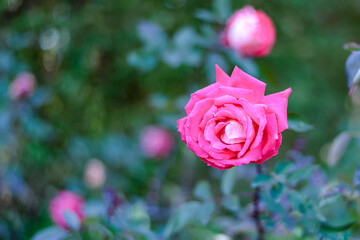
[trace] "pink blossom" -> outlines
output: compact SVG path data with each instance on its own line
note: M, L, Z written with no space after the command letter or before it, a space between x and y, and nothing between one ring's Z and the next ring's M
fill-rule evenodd
M268 55L271 51L276 39L276 31L273 23L269 16L260 10L256 11L252 6L246 6L236 12L228 19L222 38L224 45L234 50L244 57L262 57Z
M144 154L149 157L154 158L159 158L168 156L173 148L174 142L172 135L164 127L158 126L156 126L152 125L154 126L149 126L144 129L143 130L140 137L140 142L141 148Z
M35 77L32 73L24 72L17 75L12 83L11 83L10 87L9 92L11 99L16 100L26 98L30 96L33 92L35 88L36 84Z
M284 91L264 96L266 84L251 76L236 67L230 77L225 73L216 64L216 83L210 85L193 93L185 109L187 116L178 121L178 130L182 139L193 152L202 160L210 166L220 169L227 169L236 166L252 163L261 163L265 161L278 153L282 138L281 132L288 128L287 117L287 110L288 98L292 90L290 88Z
M84 178L86 185L90 187L91 188L97 188L101 187L105 183L106 177L106 172L105 167L103 163L97 159L90 159L85 169Z
M65 229L69 228L64 217L64 212L69 211L73 213L78 217L82 223L85 218L82 208L83 208L84 200L78 195L70 191L65 191L65 190L59 192L56 197L53 198L50 203L49 208L50 213L52 221L57 225Z

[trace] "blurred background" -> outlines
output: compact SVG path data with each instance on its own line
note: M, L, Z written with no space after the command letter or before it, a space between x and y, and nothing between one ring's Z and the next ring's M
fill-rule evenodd
M285 152L301 140L304 152L314 156L317 163L324 164L327 146L341 130L356 128L348 121L351 105L345 80L344 63L349 53L343 50L344 43L359 40L360 1L345 0L340 2L335 0L279 0L217 1L191 0L154 0L110 1L90 0L68 1L1 0L0 8L0 239L28 239L37 231L50 224L48 209L49 200L60 189L69 189L80 193L86 198L99 198L104 187L111 187L126 199L137 197L149 200L149 193L157 195L161 185L160 202L176 204L186 198L196 182L203 178L215 181L223 173L205 166L181 141L176 129L176 120L186 115L183 109L192 92L214 82L214 64L218 64L229 74L236 65L267 83L267 94L291 87L293 92L289 100L289 112L296 112L305 117L314 128L305 134L286 131L280 153L268 167L285 156ZM273 19L277 32L277 41L269 57L254 60L241 58L230 52L219 51L215 44L229 14L247 4L264 11ZM150 153L140 146L147 126L159 125L170 137L165 135L165 142L175 141L167 147L169 154ZM30 93L23 93L20 97L10 93L10 86L19 76L33 78L35 83ZM245 171L246 177L251 178L251 171Z

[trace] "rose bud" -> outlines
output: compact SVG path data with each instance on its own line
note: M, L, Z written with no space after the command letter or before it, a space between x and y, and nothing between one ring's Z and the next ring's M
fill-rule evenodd
M281 133L288 128L287 117L287 110L288 98L292 90L290 88L284 91L269 95L264 96L266 84L247 74L237 67L233 70L231 78L216 65L216 83L210 85L192 94L188 103L185 107L187 116L179 120L177 126L182 139L193 152L202 160L210 166L220 169L226 169L245 164L254 163L262 163L273 156L278 154L278 150L281 143L282 137Z
M154 158L160 158L168 156L173 148L174 142L173 136L170 134L168 130L160 126L148 126L141 132L140 141L140 145L143 152L147 157Z
M81 223L82 223L85 218L82 208L83 208L84 200L78 195L70 191L60 191L57 196L52 199L49 206L49 210L51 217L52 221L57 225L65 229L69 229L70 227L67 223L65 219L64 214L66 212L70 212L77 216Z
M11 99L15 100L22 99L29 97L33 92L35 88L36 84L35 78L33 74L25 72L24 72L17 75L14 80L11 84L10 87L9 92Z
M226 24L226 26L221 38L224 45L232 49L245 57L262 57L268 55L271 51L276 39L276 31L273 23L269 16L260 10L256 11L252 6L246 6L235 12L229 19Z
M93 188L98 188L102 186L105 182L106 178L106 174L105 167L103 163L97 159L90 159L85 169L84 176L85 183L88 187Z

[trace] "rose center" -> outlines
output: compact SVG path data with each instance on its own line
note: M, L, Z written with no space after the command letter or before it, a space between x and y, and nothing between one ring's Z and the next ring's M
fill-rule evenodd
M222 134L221 135L221 139L224 143L229 144L243 143L246 139L246 133L245 133L243 125L238 122L234 120L231 120L225 127Z

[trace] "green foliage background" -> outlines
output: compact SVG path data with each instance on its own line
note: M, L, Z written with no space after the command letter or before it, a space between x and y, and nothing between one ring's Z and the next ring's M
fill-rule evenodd
M74 162L67 152L75 137L90 139L95 145L109 134L121 134L128 137L132 143L137 143L140 130L147 125L162 122L164 116L177 117L178 111L183 106L178 98L189 94L192 90L209 84L206 70L203 65L192 67L184 65L174 68L161 61L154 71L144 72L129 65L126 58L130 51L141 48L142 44L136 33L137 25L141 20L149 20L158 23L171 37L181 26L190 25L199 31L202 24L194 15L196 9L212 9L212 1L198 0L112 0L46 1L24 0L1 0L0 5L0 52L12 57L6 60L10 67L0 72L0 81L11 81L16 74L25 68L33 72L37 79L38 85L52 89L51 101L38 109L37 114L47 121L54 128L54 137L44 141L25 137L22 147L16 154L15 166L20 166L24 179L34 191L35 203L31 209L20 210L17 203L10 204L9 211L20 212L25 216L23 229L27 237L49 222L46 204L55 187L61 189L81 181L82 167L87 159L85 154ZM289 101L289 112L296 112L306 117L315 128L305 135L306 143L304 151L315 156L320 163L320 149L341 131L352 127L347 123L350 109L343 65L349 53L341 49L344 43L359 40L360 2L349 0L340 1L334 0L249 0L245 1L233 1L232 8L237 9L247 4L263 10L273 19L277 30L277 41L271 54L264 59L256 59L260 70L259 78L267 83L267 94L290 87L294 90ZM147 187L146 182L156 169L156 163L145 162L140 175L119 167L109 176L111 185L128 195L136 194L143 196ZM44 50L39 42L42 34L51 33L55 28L59 35L58 47ZM177 156L175 166L170 171L169 184L175 184L179 177L185 178L183 156ZM293 131L284 132L280 158L291 147L298 136ZM195 179L208 176L209 169L194 157ZM160 111L149 103L153 94L159 94L167 100L166 107ZM84 193L89 197L101 195L97 191ZM175 131L175 121L167 125ZM214 25L216 29L221 30L220 26ZM231 73L232 65L226 72ZM178 141L180 137L174 132Z

